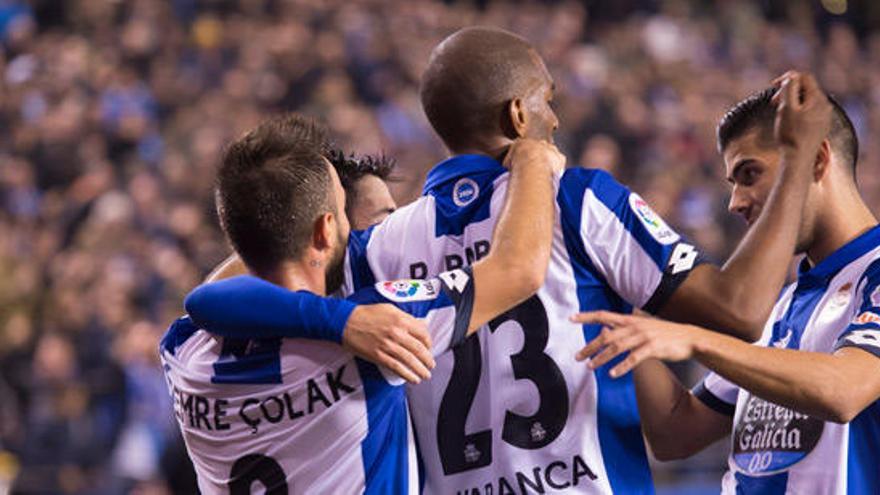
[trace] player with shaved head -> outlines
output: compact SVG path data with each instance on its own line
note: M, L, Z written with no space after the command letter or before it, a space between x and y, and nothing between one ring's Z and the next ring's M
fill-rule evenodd
M407 392L425 476L425 493L514 493L567 491L577 493L649 493L653 491L631 376L613 380L607 372L615 362L592 371L574 360L574 352L599 333L599 325L581 325L568 320L572 313L602 309L628 313L635 307L675 320L698 322L745 339L756 339L785 278L794 247L809 182L810 160L800 155L783 158L764 209L729 261L719 268L704 262L697 249L668 226L643 199L600 170L579 167L567 169L557 184L553 252L544 286L533 297L490 322L451 353L438 358L431 379L410 387ZM510 144L522 137L550 140L559 123L551 107L555 83L537 52L524 38L497 28L475 27L456 31L434 49L423 79L420 98L429 121L453 155L429 171L422 197L371 229L351 236L346 264L346 285L350 291L384 278L429 276L475 262L496 247L489 242L509 184L509 175L501 164ZM813 146L808 137L794 137L797 146ZM295 336L300 322L294 322L282 334ZM202 308L189 307L191 314L210 312Z

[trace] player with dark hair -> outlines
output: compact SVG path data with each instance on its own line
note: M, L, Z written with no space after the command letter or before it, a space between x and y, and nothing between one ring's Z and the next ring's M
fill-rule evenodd
M341 182L347 194L346 213L354 230L362 230L379 223L396 210L397 206L388 188L387 183L394 180L392 174L396 164L392 158L383 155L378 156L346 154L340 150L331 150L327 158L333 165L340 177Z
M261 328L251 328L219 339L184 316L171 325L159 348L174 401L175 412L204 493L251 493L251 486L258 481L268 493L408 493L416 488L415 462L402 381L343 350L338 333L334 343L261 337ZM345 192L335 171L311 137L319 131L310 121L292 115L268 120L228 147L217 175L217 204L223 228L238 255L256 277L235 277L215 284L222 290L243 282L260 286L259 297L284 298L296 291L302 297L317 299L341 285L342 263L350 227L344 213ZM511 192L492 240L500 249L471 266L440 273L436 279L387 281L361 290L319 314L308 315L340 328L358 304L391 303L373 306L393 319L404 316L401 310L426 322L434 355L457 345L487 321L529 297L541 286L549 259L554 210L552 197L554 177L564 168L564 157L548 143L522 139L512 146L505 164L511 168ZM223 302L243 312L263 301L246 297ZM287 307L287 316L296 316L301 309Z
M537 295L493 321L451 354L438 358L433 378L407 390L425 473L425 491L433 493L465 492L494 493L559 490L593 493L640 493L653 491L631 377L613 381L606 366L592 372L576 362L571 353L598 334L599 325L574 325L568 315L597 308L629 313L633 306L674 319L704 323L746 339L756 338L785 279L810 181L810 161L800 155L783 158L766 207L729 261L721 268L703 263L696 248L681 238L637 195L600 170L576 167L565 171L557 190L558 219L547 281ZM488 242L510 179L500 163L513 140L524 137L550 140L558 122L551 106L554 84L538 53L523 38L499 29L478 27L459 30L435 47L422 82L421 100L430 122L454 156L429 171L422 198L392 214L381 225L352 235L346 266L346 285L349 290L395 276L423 277L472 263L496 249ZM221 302L238 296L230 291L213 291L210 284L197 289L203 304L186 306L194 318L237 319ZM277 309L265 305L247 321L253 326ZM298 336L300 321L276 328L278 335ZM813 146L822 136L796 136L793 146Z
M819 133L825 138L811 156L816 158L796 251L805 255L796 281L783 291L756 347L698 327L608 313L580 315L578 321L602 324L609 328L581 352L580 358L592 357L592 367L600 366L622 353L630 354L614 371L618 376L635 367L636 387L646 438L659 459L685 458L732 432L732 447L722 493L787 493L844 494L880 493L880 471L876 468L880 449L880 314L880 228L857 191L854 173L858 147L856 134L844 110L832 100L830 105L810 75L788 73L777 100L781 100L779 112L801 107L818 117L794 129L779 125L772 88L741 101L723 117L717 134L733 190L729 211L743 216L751 226L765 206L770 185L780 173L781 159L794 152L788 144L802 132ZM692 393L685 389L663 365L649 358L675 361L694 358L713 371Z

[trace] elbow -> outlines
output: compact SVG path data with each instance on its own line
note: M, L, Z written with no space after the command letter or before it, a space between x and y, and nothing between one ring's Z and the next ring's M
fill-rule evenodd
M517 286L521 289L525 297L529 297L537 292L544 284L546 279L547 263L543 263L531 261L524 264L521 270L517 270L516 279Z
M823 404L816 415L820 419L831 422L841 424L845 424L850 422L858 415L860 411L844 403L830 404Z
M754 342L761 338L769 314L765 314L765 312L756 308L748 308L747 305L731 304L729 303L720 307L727 315L724 326L717 329L720 330L727 330L724 333L747 342Z
M812 411L805 407L804 411L819 419L840 424L849 423L860 413L862 409L853 398L849 387L842 387L830 381L824 384L817 384L804 391L804 396L809 397L808 402L813 404Z
M685 459L697 453L689 448L681 442L670 438L669 441L662 442L660 441L649 441L649 445L654 458L658 461L663 462L667 462Z
M839 397L826 402L823 406L820 416L822 416L820 419L840 424L845 424L850 422L862 411L854 406L844 397Z
M667 462L685 459L689 456L680 450L670 449L660 449L652 447L652 453L654 457L657 461L663 462Z

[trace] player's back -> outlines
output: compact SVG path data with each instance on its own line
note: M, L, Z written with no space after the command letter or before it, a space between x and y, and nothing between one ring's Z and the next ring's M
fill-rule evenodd
M161 343L160 352L174 403L174 408L203 493L256 494L263 486L266 494L321 493L403 493L409 491L411 450L407 438L407 415L402 387L389 385L375 367L354 358L336 344L295 339L222 339L197 328L186 316L172 324Z
M594 373L573 356L599 329L570 323L569 317L582 310L601 309L629 312L631 303L649 306L678 238L639 200L602 171L568 170L559 183L552 257L546 280L538 294L490 323L453 352L439 357L431 380L408 390L412 415L427 476L424 490L429 493L497 493L562 490L598 493L651 491L651 481L643 444L631 378L610 379L606 367ZM486 254L508 185L506 170L487 156L456 157L438 166L429 174L424 196L363 235L362 244L350 252L350 283L357 287L375 278L424 277L472 263ZM652 243L638 237L652 236Z

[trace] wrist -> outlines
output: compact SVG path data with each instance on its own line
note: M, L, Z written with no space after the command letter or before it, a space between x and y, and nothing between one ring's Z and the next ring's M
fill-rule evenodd
M328 337L331 337L331 340L342 345L345 329L352 314L357 307L356 303L343 299L334 300L335 305L330 312L330 316L328 321L329 331Z
M812 162L818 150L814 147L809 148L802 145L791 144L780 146L780 157L782 162L786 169L793 168L793 164L800 164L804 162Z
M698 327L690 325L689 327L691 346L691 350L692 358L699 360L702 358L708 357L717 345L713 338L715 335L713 332L707 331Z

